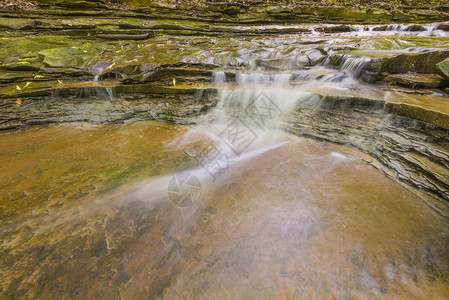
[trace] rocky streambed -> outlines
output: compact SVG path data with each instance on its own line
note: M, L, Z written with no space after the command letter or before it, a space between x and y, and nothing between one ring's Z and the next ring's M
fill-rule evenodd
M447 295L446 222L449 215L449 100L448 89L449 28L444 11L434 16L429 24L419 11L400 17L373 11L350 18L329 9L329 15L310 12L314 17L302 19L285 18L291 11L270 12L265 24L254 23L239 10L176 18L179 10L159 5L152 11L123 11L113 15L100 9L81 12L52 9L29 12L2 11L0 17L0 139L2 162L2 268L7 271L14 265L16 272L4 271L0 293L7 296L31 295L45 297L69 290L72 295L134 298L140 295L171 298L215 294L211 286L226 277L228 268L236 272L231 278L237 295L316 297L327 295L355 297L354 288L366 297L407 296L413 290L423 296L436 289ZM150 176L160 176L190 168L195 163L177 146L168 154L162 148L198 124L214 124L223 117L215 109L228 109L238 115L247 110L241 100L249 95L266 95L265 101L281 115L291 108L280 104L286 98L296 101L281 128L294 135L281 138L296 146L281 146L243 167L231 172L220 183L212 184L201 207L180 216L169 201L161 202L160 186L168 185L165 176L128 188ZM312 253L304 254L311 266L297 260L294 268L274 264L294 257L291 248L313 245L320 255L332 256L326 247L343 242L336 251L335 268L324 266ZM257 218L267 213L254 199L263 199L268 207L278 204L269 197L284 199L273 218ZM387 253L362 237L375 235L373 223L387 239L383 245L392 251ZM281 230L286 248L260 247L262 241L278 242L272 232ZM78 272L80 284L70 282L72 259L89 272ZM268 291L257 294L237 283L244 277L255 292L269 285ZM293 223L281 220L294 203ZM264 195L253 182L270 182ZM228 244L216 242L224 235L230 240L248 242ZM377 210L393 215L391 223L379 215ZM415 224L425 224L422 231L413 238ZM239 217L250 220L247 228L240 223L233 228ZM184 282L191 286L185 293L175 288ZM366 207L359 203L360 193L369 200ZM217 285L218 291L229 291L229 285ZM279 162L277 156L289 161L294 168ZM348 224L338 221L350 211ZM345 276L355 280L334 285ZM279 169L273 182L268 172ZM252 226L265 224L255 235ZM294 290L295 282L302 282L302 288ZM91 278L102 278L96 287ZM357 216L370 220L362 225ZM294 202L297 194L306 202ZM315 156L318 152L326 159L321 161ZM298 240L287 233L297 232ZM383 177L373 167L394 180ZM27 266L23 257L33 260ZM206 279L212 269L215 277ZM349 22L339 25L341 17ZM353 273L342 272L349 266ZM313 287L325 287L320 293ZM44 182L47 189L37 187ZM33 266L40 265L34 274Z
M150 20L142 18L106 18L89 16L72 16L63 18L48 11L48 18L42 18L39 13L33 13L32 18L8 12L2 18L0 94L1 101L0 126L1 130L12 130L33 125L72 122L89 122L95 124L105 124L153 120L181 124L191 124L216 104L219 90L239 87L234 83L247 74L259 74L254 77L262 83L279 74L289 76L287 88L311 92L320 97L319 113L300 108L292 122L292 132L344 144L348 143L378 158L386 170L392 171L403 180L421 188L447 204L447 153L449 121L449 105L446 88L448 84L445 59L449 56L449 26L445 23L420 24L360 25L311 24L289 25L218 25L196 21ZM396 168L391 155L397 151L416 154L424 159L406 157ZM414 143L415 131L423 132L425 143L419 146ZM375 144L368 147L349 140L360 138ZM384 138L380 133L392 129L396 138ZM363 115L368 115L376 126L366 126ZM378 140L394 143L387 148L377 145ZM218 74L224 77L224 82L220 84L214 81ZM324 122L333 117L329 125ZM331 115L324 118L324 112Z

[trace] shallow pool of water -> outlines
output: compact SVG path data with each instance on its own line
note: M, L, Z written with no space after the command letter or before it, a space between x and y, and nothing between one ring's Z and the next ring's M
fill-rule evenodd
M270 131L249 148L248 153L256 153L229 165L213 178L178 146L187 129L149 121L118 126L53 126L3 134L0 138L1 159L0 166L2 213L3 222L0 228L0 294L4 297L54 298L64 294L68 298L157 298L174 299L197 298L313 298L448 298L449 294L448 222L430 209L415 194L383 175L369 164L370 158L354 149L298 137L277 131ZM183 170L198 175L201 192L193 205L181 207L174 204L168 193L172 179Z

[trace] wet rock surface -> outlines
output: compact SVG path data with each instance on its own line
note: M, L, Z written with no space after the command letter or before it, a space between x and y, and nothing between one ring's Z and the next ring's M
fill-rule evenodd
M369 69L373 71L379 72L400 73L404 73L411 72L429 74L435 74L437 70L436 64L439 63L449 57L449 50L431 50L424 53L402 54L388 58L382 59L378 59L371 62Z
M356 11L345 8L313 8L220 6L197 14L188 7L153 4L107 17L103 2L79 1L79 7L92 7L91 11L64 10L69 3L62 1L50 10L30 12L0 12L0 139L2 155L2 218L0 257L0 296L49 298L69 290L72 297L135 298L184 298L217 295L233 298L240 296L320 298L324 296L374 298L436 295L443 298L448 295L447 222L449 215L449 106L445 68L449 49L447 23L419 24L429 19L444 21L448 12L365 10ZM179 149L168 155L160 146L186 130L172 125L196 125L215 107L223 94L241 89L240 82L250 84L249 90L281 83L280 92L311 96L299 103L285 128L292 134L312 139L301 140L289 135L286 146L260 158L245 170L238 170L205 192L204 203L184 214L164 197L169 179L128 187L149 176L161 176L190 167L194 163ZM411 189L412 193L377 172L374 167ZM321 257L330 257L331 267L323 264ZM398 22L413 20L414 24L388 24ZM325 20L328 24L301 24Z
M368 7L340 6L336 3L332 6L325 6L305 4L301 5L293 5L287 2L278 4L261 2L246 3L210 3L206 6L202 3L182 3L178 4L149 2L138 0L121 1L120 4L126 5L126 10L116 9L105 1L82 0L78 1L58 0L59 1L40 0L38 2L47 14L62 15L84 14L95 15L103 15L110 14L133 16L143 16L154 19L162 18L169 19L200 20L210 22L255 23L261 24L265 23L285 23L286 21L295 23L326 22L339 23L343 22L352 23L367 23L412 22L445 21L449 20L449 15L446 8L432 5L411 6L404 5L393 9L389 7Z
M228 83L252 72L260 72L262 81L279 72L292 75L291 86L300 88L303 83L315 82L315 87L309 91L341 104L343 99L349 99L349 106L364 103L386 106L391 113L417 120L443 130L449 130L449 109L445 90L437 90L447 86L447 81L435 74L449 53L444 47L449 47L443 25L388 25L381 27L377 25L286 25L243 26L215 25L200 22L164 21L124 18L118 23L108 19L78 16L70 18L26 19L0 18L5 37L1 39L0 66L1 129L8 130L34 125L74 122L90 122L94 124L108 124L151 120L182 124L190 124L217 104L217 86L209 84L216 74L223 73ZM389 88L380 87L369 90L355 86L346 88L326 90L321 82L339 82L352 77L373 82L394 84ZM447 196L441 189L426 186L408 175L402 175L408 181L447 201ZM40 30L41 35L29 37L24 36L34 30ZM408 90L393 85L404 85L416 90ZM103 36L115 37L111 40L99 39ZM406 172L395 168L396 175ZM127 39L142 36L144 40ZM388 159L383 159L384 166L389 165ZM270 34L269 39L260 34ZM430 90L419 90L415 88L426 88Z
M449 79L449 61L448 59L444 59L446 60L440 62L436 65L437 71L439 74L447 79Z
M447 216L449 172L448 168L449 148L448 132L422 122L399 116L390 113L391 109L387 106L372 104L338 104L330 100L325 100L310 114L305 107L298 109L292 122L290 131L298 135L302 135L346 145L350 145L376 158L380 163L379 168L388 175L398 178L403 181L413 185L439 199L439 203L433 202L428 204L442 211L442 214Z
M446 81L442 76L435 74L415 74L395 74L389 75L384 78L384 81L387 83L405 86L415 88L415 87L436 88L443 87L447 85Z

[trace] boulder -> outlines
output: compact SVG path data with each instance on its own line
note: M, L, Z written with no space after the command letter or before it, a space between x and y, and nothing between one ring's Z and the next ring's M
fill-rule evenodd
M441 75L445 78L449 80L449 58L444 59L446 60L440 62L436 64L437 73Z
M445 49L439 50L429 50L425 52L417 53L406 53L394 56L376 59L372 60L369 71L380 72L386 72L395 74L400 73L412 73L435 74L437 70L436 64L449 57L449 50Z
M382 26L377 26L373 27L372 31L386 31L388 27L387 25L380 25Z
M449 31L449 24L445 23L441 24L438 24L437 27L438 30Z
M391 12L393 13L392 20L393 21L402 22L406 21L411 22L409 21L413 21L417 18L414 15L398 9L395 9Z
M391 21L393 17L393 14L388 11L384 9L378 9L374 8L376 9L371 9L367 11L367 20L371 21L372 22L380 22Z
M426 31L426 28L421 25L414 24L412 25L411 25L407 27L407 31L419 32L420 31Z

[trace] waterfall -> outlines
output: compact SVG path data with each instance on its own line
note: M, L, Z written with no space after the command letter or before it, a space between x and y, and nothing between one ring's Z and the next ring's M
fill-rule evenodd
M449 33L440 29L439 26L441 24L446 24L444 23L434 23L432 24L423 25L419 24L394 24L388 25L385 31L390 34L394 33L398 35L417 36L448 36Z
M99 86L90 86L82 88L77 94L77 97L86 98L98 99L105 100L103 99L110 100L115 100L117 99L114 87L104 87L98 84L102 82L102 73L110 66L111 66L109 62L104 62L85 67L90 71L95 74L94 77L93 82Z
M248 73L236 74L234 82L226 81L226 75L222 72L218 72L213 75L213 84L221 87L218 91L218 101L216 107L203 116L198 125L192 128L180 139L169 145L183 151L198 162L198 168L188 170L188 174L193 174L203 184L210 182L225 174L229 168L240 165L245 162L283 145L288 142L281 131L284 127L292 112L302 103L319 103L320 97L315 94L294 89L290 85L292 74L275 74ZM198 144L203 146L197 147Z
M366 65L371 61L370 58L364 57L357 57L345 56L343 59L343 63L341 67L341 70L347 72L356 78L360 76Z
M350 55L344 54L334 54L328 57L324 63L324 65L329 66L336 66L340 68L340 70L344 72L349 76L356 78L360 77L366 66L370 63L371 59L367 57L355 57Z
M351 31L358 32L358 33L367 32L371 32L373 30L373 26L361 25L352 25L351 27Z
M105 100L116 100L116 95L115 90L113 87L91 86L87 86L76 90L75 94L76 98L94 99Z
M226 81L226 74L223 72L214 72L212 76L214 84L221 85L225 83Z
M351 25L351 35L370 36L383 36L387 35L408 36L449 36L449 32L441 29L439 25L447 25L447 21L442 23L422 24L391 24L387 26L377 25Z
M213 120L208 122L215 124L227 124L237 119L243 124L247 126L259 135L268 130L272 130L281 129L285 121L301 100L305 101L313 96L313 94L296 90L289 88L289 83L292 78L292 74L259 74L237 74L235 83L229 85L229 89L222 89L218 91L219 100L217 104L216 109L212 111L213 116ZM215 81L222 77L217 75Z
M116 99L116 95L115 90L113 87L106 87L104 88L109 98L109 100L114 100Z

